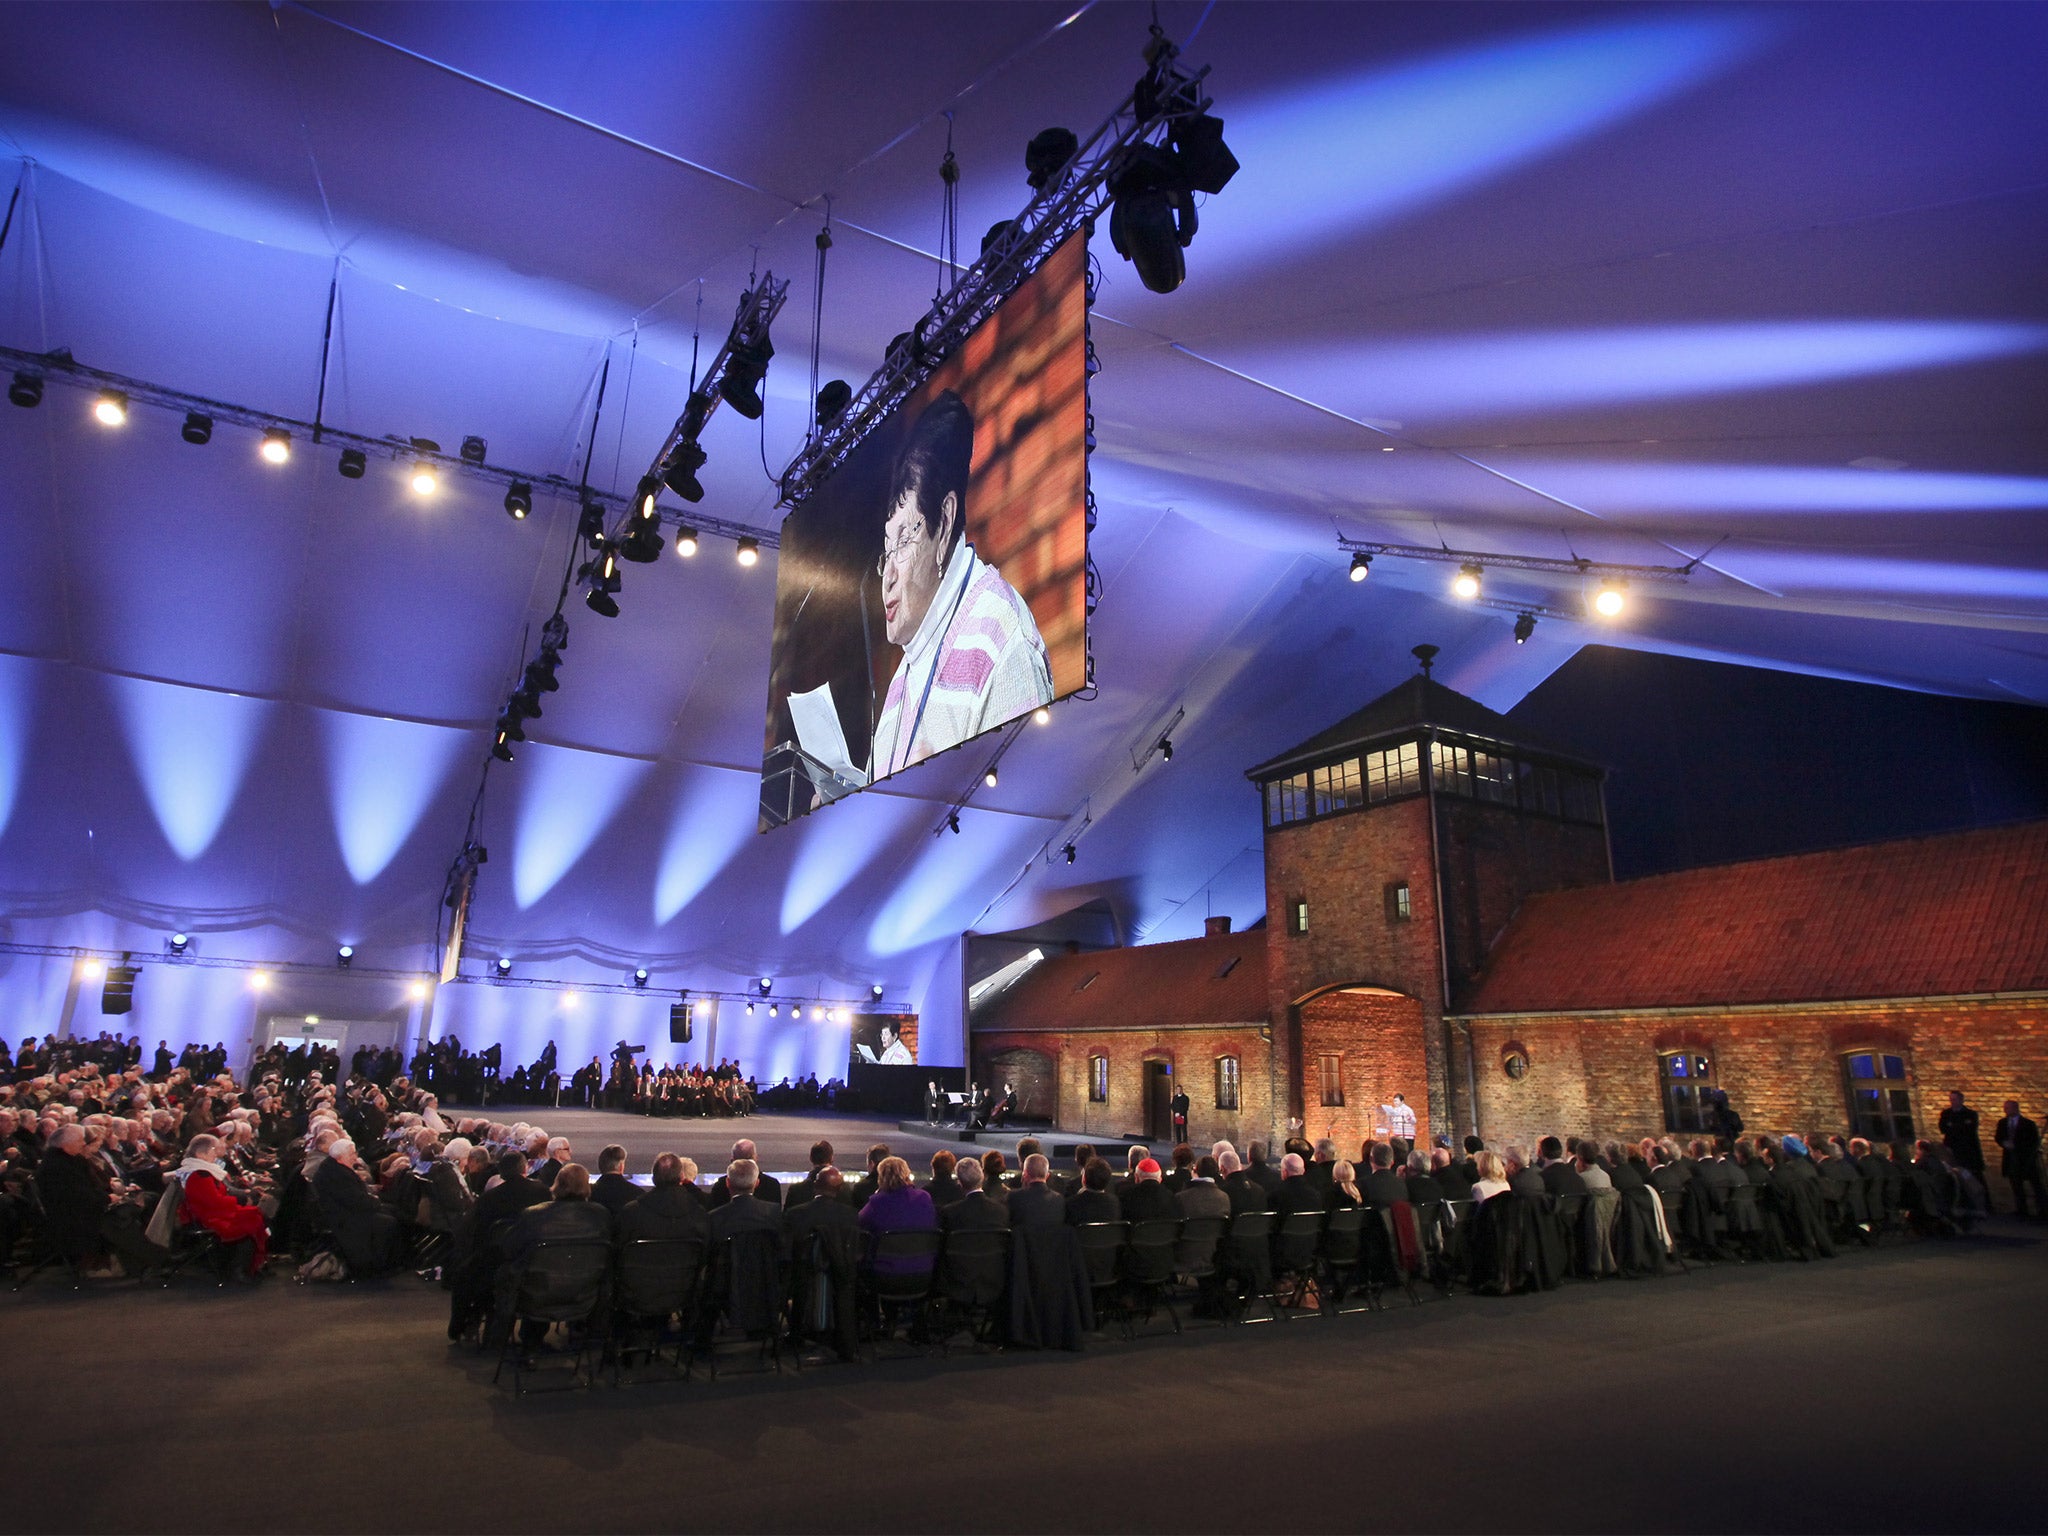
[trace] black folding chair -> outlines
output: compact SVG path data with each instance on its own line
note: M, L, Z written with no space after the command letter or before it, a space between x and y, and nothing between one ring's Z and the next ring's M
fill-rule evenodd
M780 1375L784 1337L783 1317L787 1300L781 1234L776 1230L754 1229L734 1233L715 1245L710 1253L710 1281L702 1293L696 1351L707 1361L714 1381L718 1375L717 1330L721 1323L730 1326L741 1338L758 1346L757 1359Z
M1267 1321L1277 1319L1277 1306L1273 1293L1271 1265L1271 1241L1278 1217L1272 1211L1241 1211L1234 1214L1219 1249L1218 1263L1223 1282L1225 1314L1229 1321L1241 1323L1249 1320L1245 1315L1252 1301L1265 1300L1269 1310Z
M1277 1223L1272 1240L1273 1299L1277 1316L1288 1318L1293 1311L1306 1306L1309 1297L1313 1295L1320 1307L1318 1259L1326 1213L1317 1209L1287 1212ZM1291 1289L1294 1300L1283 1301L1283 1289Z
M873 1343L892 1335L899 1320L908 1313L910 1343L921 1347L929 1334L929 1315L943 1236L938 1230L885 1232L874 1236L869 1243L861 1267L861 1279L872 1322L870 1337Z
M1319 1305L1325 1315L1333 1318L1345 1312L1370 1311L1374 1305L1371 1295L1366 1293L1364 1306L1344 1305L1352 1291L1362 1257L1365 1210L1357 1205L1332 1209L1325 1220L1317 1252Z
M1124 1313L1124 1330L1127 1338L1136 1338L1134 1313L1141 1302L1148 1322L1155 1305L1164 1306L1176 1336L1181 1332L1180 1320L1169 1295L1176 1271L1175 1262L1182 1222L1175 1218L1156 1218L1137 1222L1131 1226L1121 1260L1122 1276L1130 1302Z
M1227 1321L1227 1311L1223 1302L1219 1269L1219 1248L1230 1225L1228 1217L1190 1217L1181 1221L1173 1257L1176 1278L1189 1282L1194 1288L1197 1310L1207 1312L1221 1325Z
M945 1234L940 1256L935 1308L937 1337L944 1355L952 1338L964 1329L978 1342L991 1343L1000 1340L1006 1314L1005 1303L1010 1274L1012 1234L1007 1228L951 1231Z
M1092 1295L1098 1326L1106 1327L1112 1314L1121 1316L1122 1256L1131 1225L1123 1220L1079 1224L1076 1229Z
M626 1357L635 1350L638 1335L645 1332L649 1364L661 1362L660 1335L671 1318L679 1320L672 1370L680 1370L687 1380L692 1362L693 1324L696 1316L707 1243L696 1238L633 1240L623 1245L617 1255L616 1292L611 1350L614 1386L625 1385Z
M602 1344L604 1321L600 1314L613 1259L610 1244L592 1241L542 1242L529 1251L518 1278L510 1318L500 1320L504 1338L492 1383L497 1384L508 1357L514 1363L513 1388L515 1396L524 1394L523 1378L529 1369L528 1347L520 1337L519 1323L530 1321L565 1327L573 1344L570 1387L591 1385L595 1373L586 1376L585 1367L591 1349Z
M83 1259L60 1250L51 1236L47 1211L38 1178L30 1177L25 1187L29 1205L29 1224L33 1233L26 1269L17 1276L11 1289L19 1293L42 1271L58 1264L63 1265L73 1290L83 1289L85 1267Z

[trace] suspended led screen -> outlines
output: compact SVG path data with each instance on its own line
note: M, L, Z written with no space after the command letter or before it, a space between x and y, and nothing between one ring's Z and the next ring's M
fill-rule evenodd
M782 528L763 764L760 827L778 825L994 730L1083 687L1086 679L1087 309L1085 235L1068 239L786 518Z

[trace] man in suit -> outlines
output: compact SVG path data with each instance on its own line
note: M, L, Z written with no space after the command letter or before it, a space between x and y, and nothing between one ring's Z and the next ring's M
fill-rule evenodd
M1007 1202L1011 1225L1016 1228L1035 1226L1055 1226L1065 1223L1065 1201L1048 1185L1049 1165L1043 1153L1034 1152L1024 1158L1021 1172L1022 1184L1011 1193Z
M813 1144L809 1152L810 1168L808 1173L784 1192L783 1204L786 1212L814 1198L817 1192L818 1181L824 1169L834 1165L834 1148L828 1140L821 1140ZM843 1178L835 1187L844 1192Z
M845 1197L842 1171L828 1165L813 1172L814 1197L785 1212L784 1223L792 1262L791 1281L793 1330L799 1340L820 1334L829 1315L831 1341L842 1359L852 1360L857 1352L857 1308L855 1296L861 1239L860 1215ZM823 1310L822 1294L829 1294L829 1312Z
M1446 1200L1457 1201L1469 1200L1473 1182L1465 1180L1462 1163L1453 1160L1451 1150L1439 1147L1431 1152L1430 1176Z
M1405 1197L1413 1207L1439 1203L1445 1198L1445 1190L1432 1175L1429 1155L1418 1149L1410 1152L1403 1178Z
M616 1214L616 1234L621 1243L641 1240L708 1239L710 1227L709 1212L694 1185L696 1164L671 1152L656 1157L652 1170L652 1186Z
M750 1157L733 1160L719 1184L727 1190L726 1201L714 1205L710 1215L710 1237L714 1243L746 1231L783 1231L783 1218L778 1201L772 1201L758 1193L762 1178L757 1165ZM736 1145L752 1146L751 1142L744 1141Z
M566 1137L555 1137L545 1141L544 1150L546 1155L534 1169L532 1175L535 1182L543 1189L550 1190L561 1169L572 1160L571 1144Z
M960 1200L941 1209L939 1215L942 1230L947 1232L1006 1229L1010 1226L1010 1216L1005 1204L992 1199L983 1187L983 1171L979 1161L969 1160L958 1165L956 1176L963 1192Z
M933 1154L931 1162L932 1173L926 1187L935 1207L941 1209L958 1202L963 1197L963 1191L956 1174L958 1160L950 1150L941 1149Z
M638 1200L642 1193L641 1188L624 1175L627 1154L622 1146L614 1144L601 1149L598 1160L599 1174L589 1198L615 1218L627 1207Z
M500 1338L514 1313L520 1280L540 1244L577 1242L610 1244L613 1224L607 1211L590 1200L591 1179L588 1170L570 1161L557 1171L548 1201L525 1208L513 1222L502 1240L503 1258L495 1279L496 1297L495 1329ZM520 1323L520 1341L525 1348L532 1349L543 1339L549 1323L527 1318Z
M345 1264L356 1274L382 1274L396 1267L403 1235L397 1218L367 1185L354 1143L344 1137L329 1144L326 1157L312 1178L311 1190Z
M1165 1188L1158 1162L1148 1157L1139 1161L1134 1177L1117 1191L1122 1219L1133 1222L1164 1219L1177 1219L1181 1213L1176 1192Z
M1280 1186L1282 1174L1267 1161L1267 1146L1264 1142L1254 1141L1248 1144L1245 1171L1246 1177L1265 1192L1269 1202Z
M1503 1161L1510 1189L1516 1193L1542 1197L1548 1192L1541 1171L1526 1164L1524 1153L1520 1147L1511 1145L1503 1152Z
M1095 1148L1087 1144L1077 1144L1072 1153L1073 1172L1066 1176L1053 1175L1048 1183L1065 1198L1070 1198L1082 1190L1086 1168L1097 1156Z
M1177 1088L1170 1101L1170 1109L1173 1139L1178 1143L1187 1139L1191 1103L1190 1098L1184 1089Z
M1563 1145L1557 1137L1547 1135L1538 1143L1538 1165L1545 1190L1553 1196L1585 1193L1587 1185L1571 1161L1565 1157Z
M1338 1151L1335 1141L1329 1138L1322 1138L1315 1143L1313 1160L1306 1165L1305 1175L1324 1197L1326 1201L1333 1186L1333 1170L1338 1157Z
M1039 1139L1035 1137L1024 1137L1019 1140L1016 1151L1017 1169L1004 1175L1004 1181L1012 1190L1022 1186L1022 1163L1032 1155L1041 1155L1043 1150Z
M1373 1145L1371 1169L1360 1182L1361 1193L1366 1204L1380 1208L1387 1208L1398 1202L1407 1200L1408 1196L1405 1183L1395 1171L1392 1146L1385 1142Z
M1306 1164L1298 1153L1288 1153L1283 1157L1280 1168L1282 1183L1272 1199L1271 1208L1283 1217L1301 1211L1323 1211L1327 1197L1306 1177Z
M850 1202L857 1211L865 1207L866 1203L879 1189L879 1165L892 1154L887 1144L877 1143L870 1146L867 1156L867 1171L853 1186Z
M751 1139L741 1138L732 1145L732 1167L744 1161L753 1169L753 1180L747 1192L758 1200L776 1208L778 1215L782 1201L782 1188L772 1175L760 1172L755 1143ZM735 1193L730 1186L730 1166L728 1172L713 1183L707 1197L707 1204L714 1210L720 1209L732 1199Z
M1198 1159L1191 1182L1174 1197L1175 1209L1162 1214L1178 1215L1182 1218L1228 1218L1232 1211L1230 1195L1221 1187L1220 1161L1212 1154ZM1152 1162L1153 1180L1157 1180L1157 1164ZM1146 1187L1161 1187L1156 1182Z
M1225 1151L1218 1160L1221 1187L1227 1198L1233 1215L1243 1210L1262 1211L1269 1207L1269 1198L1263 1186L1251 1177L1249 1171L1243 1167L1236 1153Z
M2019 1102L2009 1098L2004 1105L2004 1112L1995 1132L1996 1145L2001 1149L2001 1172L2011 1185L2016 1216L2028 1215L2027 1192L2031 1190L2033 1198L2033 1214L2036 1219L2048 1219L2048 1193L2044 1193L2042 1174L2041 1135L2037 1123L2021 1114Z
M1108 1162L1094 1157L1081 1172L1082 1187L1066 1198L1065 1219L1069 1225L1119 1221L1124 1219L1120 1203L1109 1190L1111 1171Z
M1938 1126L1943 1142L1947 1145L1957 1164L1969 1170L1981 1180L1986 1170L1979 1131L1979 1119L1976 1110L1967 1106L1961 1091L1950 1091L1949 1106L1939 1116Z

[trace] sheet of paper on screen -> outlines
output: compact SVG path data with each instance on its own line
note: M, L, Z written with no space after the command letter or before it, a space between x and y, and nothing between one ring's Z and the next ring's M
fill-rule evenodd
M764 830L942 753L1081 688L1086 682L1086 244L1079 234L1056 251L786 519L782 530L759 819Z

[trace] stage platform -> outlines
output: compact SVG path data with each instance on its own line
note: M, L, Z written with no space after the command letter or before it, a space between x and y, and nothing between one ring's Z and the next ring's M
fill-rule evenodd
M1043 1151L1058 1166L1071 1160L1075 1147L1087 1144L1117 1163L1123 1155L1123 1148L1142 1144L1160 1155L1163 1164L1170 1155L1171 1142L1157 1143L1132 1133L1121 1136L1084 1135L1028 1125L977 1130L958 1125L932 1125L920 1120L896 1121L897 1134L933 1139L948 1144L960 1155L998 1150L1014 1161L1018 1141L1029 1138L1038 1140Z

